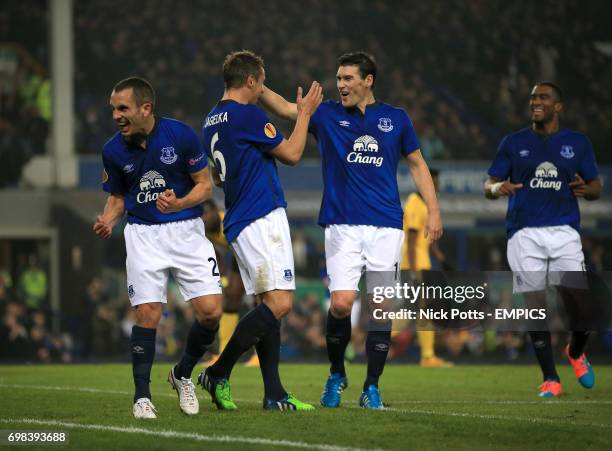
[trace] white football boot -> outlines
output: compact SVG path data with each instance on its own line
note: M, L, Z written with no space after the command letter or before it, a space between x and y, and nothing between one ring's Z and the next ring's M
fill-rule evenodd
M179 379L174 376L174 368L171 368L168 377L168 381L173 389L177 392L179 400L179 406L182 412L188 415L196 415L199 411L199 403L195 391L195 387L191 379L189 379L182 377Z
M133 407L133 414L135 418L140 419L153 419L157 418L156 413L156 409L155 407L149 398L139 398L135 403Z

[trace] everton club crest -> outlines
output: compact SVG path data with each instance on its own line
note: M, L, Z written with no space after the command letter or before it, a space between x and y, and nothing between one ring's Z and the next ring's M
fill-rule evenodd
M392 131L394 127L390 118L379 118L379 122L378 127L381 131L386 132L388 132Z
M561 156L567 159L569 159L573 158L575 154L574 155L573 147L569 145L562 145L561 151L560 152Z
M175 152L175 151L174 147L165 147L161 149L161 155L160 159L163 163L167 164L171 164L175 162L178 158Z

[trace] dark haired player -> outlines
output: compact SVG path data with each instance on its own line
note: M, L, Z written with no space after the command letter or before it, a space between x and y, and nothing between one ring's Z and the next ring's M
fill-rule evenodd
M323 102L311 119L310 131L318 141L324 180L324 191L318 223L325 228L325 246L327 271L330 279L331 305L327 319L327 346L331 369L320 402L323 407L339 407L341 399L341 391L348 386L344 365L344 354L351 335L350 313L357 294L359 280L364 270L398 274L401 258L403 215L397 184L397 169L401 156L407 158L411 173L429 211L425 232L431 240L437 240L442 234L441 218L434 187L428 167L421 154L418 141L412 123L404 110L375 100L374 91L377 69L374 59L363 51L343 55L339 58L336 79L341 100ZM391 321L372 322L366 338L367 374L360 399L360 406L371 409L382 409L383 405L378 386L379 378L383 371L390 345ZM262 103L274 113L282 117L295 120L297 113L296 106L267 88L261 99Z
M531 126L504 137L499 146L497 154L488 172L489 176L485 184L485 196L491 200L503 196L509 196L506 223L508 239L507 258L514 275L514 291L523 293L527 302L536 305L544 305L546 283L558 286L562 295L567 295L567 290L579 289L575 277L566 277L573 272L584 272L584 257L579 233L580 217L577 199L594 200L599 198L602 187L591 143L585 135L560 127L560 115L563 109L562 90L553 82L539 82L533 88L530 99ZM554 363L550 331L530 331L530 337L545 380L539 387L541 397L554 397L562 394L562 387ZM580 383L585 389L594 386L594 373L584 353L589 332L573 331L566 353Z
M126 260L128 295L136 314L136 322L132 330L131 343L133 374L135 389L133 412L135 418L156 419L155 408L151 401L150 374L154 358L156 330L162 313L162 304L167 302L167 286L169 274L173 275L183 296L193 307L196 319L189 332L184 354L180 362L170 371L169 381L178 394L180 408L186 415L198 414L199 407L191 377L193 368L215 336L221 311L221 288L213 246L205 236L201 203L210 196L212 189L206 156L196 133L180 121L154 116L155 94L151 85L144 79L132 77L116 83L110 97L112 116L120 129L104 146L102 158L104 166L103 189L110 194L104 209L93 227L96 234L104 238L111 237L112 229L127 211L127 224L124 231L127 255Z

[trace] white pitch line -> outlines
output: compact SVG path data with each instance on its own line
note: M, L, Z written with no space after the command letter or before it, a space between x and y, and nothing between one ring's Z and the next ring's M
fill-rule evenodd
M86 387L57 386L25 384L0 384L0 388L11 388L34 389L54 391L72 391L88 393L101 394L133 395L133 392L123 391L119 390L101 389ZM162 393L155 396L170 397L176 398L176 394L167 393Z
M132 396L134 391L111 390L86 387L58 386L37 385L31 384L0 384L0 388L31 389L53 391L69 391L98 394L111 394ZM163 397L175 398L178 396L173 393L155 393L154 398ZM234 398L235 401L246 403L257 403L261 404L261 400L249 400Z
M396 405L427 405L431 404L442 405L474 405L478 404L495 405L557 405L561 404L574 405L612 405L612 400L571 400L555 399L553 400L446 400L394 400L389 404ZM0 384L0 388L11 388L36 389L54 391L74 391L87 393L102 394L133 395L133 392L119 390L101 389L86 387L56 386L25 384ZM169 393L156 393L154 397L168 397L175 398L177 394ZM256 400L237 399L236 401L248 403L259 403L262 401ZM343 404L357 404L357 401L343 401ZM318 404L318 400L304 400L306 402Z
M367 451L366 449L323 444L309 443L301 441L277 440L265 438L223 435L207 435L169 430L157 430L138 427L124 427L96 424L77 423L52 420L42 420L30 418L16 418L12 419L0 419L0 423L9 424L23 424L44 426L61 427L71 429L76 429L93 430L107 432L115 432L146 435L167 438L175 438L207 442L230 443L237 443L266 446L273 446L299 448L326 451ZM374 451L370 448L368 451Z
M610 429L612 425L597 423L578 423L561 419L553 419L530 417L480 414L465 412L439 411L415 409L401 409L389 407L380 412L403 413L425 415L431 415L509 421L519 421L540 424L557 424L561 423L580 427L587 426ZM516 401L510 400L488 401L469 401L457 400L435 401L418 401L396 401L392 404L406 403L423 404L444 404L469 405L479 404L502 405L524 404L529 405L546 405L567 404L571 405L592 404L612 404L610 400L577 400L573 401L569 400L535 401ZM110 394L131 395L132 393L127 391L109 390L84 387L54 386L19 384L0 384L0 388L21 388L60 391L77 391L89 393ZM361 410L360 407L355 406L356 402L348 401L343 404L351 404L347 408ZM245 403L259 403L261 401L241 399L234 400ZM154 395L175 398L175 394L163 393ZM314 401L305 401L316 404Z
M409 405L430 404L443 405L447 404L464 405L483 405L481 404L490 405L556 405L560 404L579 405L599 404L604 405L612 404L612 400L569 400L556 399L552 400L543 400L539 401L535 400L439 400L435 401L423 400L408 400L392 401L391 404Z
M535 424L546 424L557 425L561 424L582 427L588 426L608 429L612 429L612 424L594 423L581 423L559 419L531 417L498 415L484 414L478 414L466 412L446 412L429 410L413 409L405 409L385 408L383 411L400 413L424 415L470 418L475 418L489 420L516 421L527 422ZM358 409L358 407L351 407L351 409Z

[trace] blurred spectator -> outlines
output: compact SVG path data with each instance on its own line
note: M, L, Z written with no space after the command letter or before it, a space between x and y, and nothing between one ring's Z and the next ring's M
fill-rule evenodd
M18 281L18 291L20 296L23 300L27 308L31 310L39 310L47 307L46 304L48 292L48 282L46 272L40 268L36 255L32 254L28 260L29 266L20 274Z
M23 167L33 155L45 153L52 111L50 81L47 76L48 48L48 26L47 9L48 3L35 0L25 0L17 2L3 2L0 12L0 187L11 186L18 184Z
M29 356L28 333L25 324L25 309L20 305L13 302L9 302L6 307L0 328L0 358L13 359L23 358L23 356Z
M296 302L294 307L283 322L282 331L282 351L285 358L289 358L298 356L308 358L317 357L321 355L325 349L326 343L324 332L324 319L320 302L316 294L311 293Z
M427 161L443 159L448 159L450 156L447 151L443 141L437 136L432 126L426 126L419 138L423 155Z

